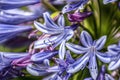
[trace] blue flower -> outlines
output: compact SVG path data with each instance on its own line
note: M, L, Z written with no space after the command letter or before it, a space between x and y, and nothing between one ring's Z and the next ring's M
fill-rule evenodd
M18 25L20 26L12 25L0 24L0 43L2 43L18 35L22 32L30 30L32 30L32 27L30 26L22 26Z
M24 6L35 4L40 2L40 0L0 0L0 9L4 10L18 8Z
M106 69L105 65L102 65L101 69L100 70L99 75L98 75L96 80L114 80L114 78L110 75L106 73ZM95 80L91 78L90 78L86 78L83 80Z
M69 65L67 72L70 73L74 73L80 70L80 69L84 69L87 63L89 62L89 66L88 67L91 75L93 79L96 79L98 74L97 62L96 61L96 56L102 61L106 63L110 62L110 57L109 57L105 55L102 54L104 53L99 52L103 47L106 41L106 36L102 36L100 39L93 41L91 36L85 31L82 31L80 38L81 42L83 46L76 45L71 43L66 43L67 48L71 50L73 52L77 54L84 54L84 55L76 60L73 64Z
M57 64L57 65L50 67L47 69L45 70L50 73L50 72L53 73L53 74L49 76L42 80L69 80L69 79L72 74L71 73L67 73L67 69L68 65L72 64L75 60L74 60L70 54L70 51L66 51L66 59L64 60L56 58L55 59L55 60Z
M30 7L34 7L34 11L28 12L26 10L26 12L22 10L18 9L4 10L0 11L0 23L7 24L20 24L25 22L34 20L42 16L42 14L45 10L45 8L40 4L38 7L38 5L36 6L37 5L33 6Z
M79 9L83 9L83 6L90 0L74 0L76 1L72 0L68 0L67 2L69 3L65 6L64 7L62 10L62 13L66 13L71 11Z
M118 0L103 0L103 3L106 4L117 1Z
M74 24L71 26L69 26L65 27L65 24L63 15L60 15L59 19L58 20L58 25L56 24L55 23L50 17L49 13L47 12L46 11L43 15L45 20L45 23L43 24L39 23L35 21L34 23L36 28L43 33L49 35L49 37L37 40L36 42L35 40L34 47L36 49L41 48L45 48L51 46L52 46L53 49L59 45L60 44L61 44L60 47L59 52L59 56L62 60L64 57L66 48L65 50L65 42L72 38L73 34L74 36L74 31L78 26L78 24Z
M0 52L0 71L1 71L5 68L9 66L11 66L12 61L16 59L22 58L23 57L28 56L28 53L16 53L4 52Z
M108 67L109 70L114 70L120 67L120 41L118 45L116 45L116 44L108 46L108 53L111 57L111 61Z

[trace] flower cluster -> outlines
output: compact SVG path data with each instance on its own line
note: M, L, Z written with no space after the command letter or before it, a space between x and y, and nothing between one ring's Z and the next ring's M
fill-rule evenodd
M28 73L34 76L44 76L43 80L68 80L75 75L85 69L87 69L90 77L86 76L83 80L115 80L111 75L107 73L110 69L112 71L120 68L120 43L119 41L118 45L114 44L109 45L108 44L106 48L107 39L110 37L106 34L95 37L93 36L94 32L97 35L97 29L101 29L102 23L101 25L102 19L103 18L100 18L100 22L96 20L96 24L92 25L92 21L94 22L96 18L95 17L102 14L103 13L100 8L99 10L100 14L97 15L97 9L94 11L90 4L94 5L95 2L91 0L44 0L8 0L0 0L0 44L2 45L6 42L15 37L23 35L29 37L27 38L33 39L32 42L26 52L6 52L0 51L0 80L7 80L18 77L19 76L21 77L25 76L25 73L21 71L26 69ZM57 5L63 6L60 12L56 11L59 14L52 14L52 11L48 10L50 8L46 8L46 6L50 7L53 11L57 9L53 6L59 6ZM108 4L109 3L114 2L118 3L120 1L114 0L103 0L102 5ZM90 21L90 25L94 26L100 26L96 28L93 29L96 30L96 31L92 31L92 29L87 27L88 25L89 27L89 22L86 20ZM115 32L119 31L115 26ZM116 26L115 24L117 20L115 20L113 25ZM107 71L106 65L109 69ZM100 66L102 66L100 70L99 69ZM95 18L93 20L90 18ZM100 1L98 0L98 2L102 2ZM22 34L24 33L27 35ZM101 6L100 3L99 6ZM31 33L29 32L32 31ZM30 33L29 35L27 34ZM80 35L79 37L77 36Z

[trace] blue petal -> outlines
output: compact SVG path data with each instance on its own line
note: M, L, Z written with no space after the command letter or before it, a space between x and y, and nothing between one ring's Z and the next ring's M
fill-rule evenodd
M62 28L64 28L65 25L64 16L62 15L61 14L58 20L58 25Z
M59 58L63 60L65 56L66 51L65 44L66 41L65 40L63 41L62 42L59 49Z
M69 50L67 50L66 53L66 62L70 63L70 64L74 63L75 60L73 59L71 55Z
M50 59L54 56L58 54L58 51L46 51L44 52L37 53L33 55L32 54L31 61L32 61L40 63L44 61L46 59Z
M101 38L96 41L95 46L97 50L101 50L105 44L107 36L102 36Z
M86 53L88 50L88 48L81 47L81 46L70 43L66 43L66 47L72 51L73 52L77 54L79 54Z
M105 74L105 80L115 80L113 77L108 74Z
M118 61L113 61L109 64L108 69L110 70L114 70L120 67L120 59L116 60Z
M82 31L81 34L80 39L82 44L86 47L92 46L93 42L92 38L88 32L84 31Z
M90 53L86 53L84 56L78 59L72 64L69 65L66 71L69 73L73 73L77 72L81 69L84 69L86 65L89 60L89 56L87 55Z
M93 80L91 77L90 78L86 78L83 80Z
M103 0L103 3L106 4L117 1L118 0Z
M73 3L69 3L62 9L62 13L66 13L77 9L79 8L83 8L83 6L89 1L87 0L81 0L78 2Z
M60 27L56 24L55 23L51 18L49 13L47 12L46 11L43 15L45 20L45 26L47 26L49 28L58 29L56 30L61 30L62 29L63 30L65 28L61 27ZM60 16L62 17L64 16ZM63 18L59 18L61 19Z
M45 70L48 72L59 72L60 71L59 66L52 66L54 67L49 67L49 68Z
M44 25L35 21L34 24L36 28L40 31L44 33L51 34L57 34L62 32L64 30L55 29L47 27Z
M4 9L4 10L18 8L24 6L35 4L40 2L40 0L0 0L0 5L1 5L0 9Z
M97 54L96 54L99 59L103 62L105 63L109 63L111 61L111 57L106 53L103 53L97 52Z
M89 70L91 77L95 80L96 80L96 79L98 75L98 71L96 59L95 53L91 53L90 59L89 62Z
M42 16L42 14L45 10L44 7L43 9L41 5L36 8L35 9L33 12L26 12L22 10L18 9L8 10L1 11L0 18L0 23L9 24L20 24L25 22L34 20Z
M35 64L37 65L33 64L29 64L29 66L28 64L26 68L28 72L32 75L37 76L41 76L49 74L46 70L48 67L42 66Z
M108 50L111 55L117 55L120 50L120 48L115 44L113 45L108 46Z

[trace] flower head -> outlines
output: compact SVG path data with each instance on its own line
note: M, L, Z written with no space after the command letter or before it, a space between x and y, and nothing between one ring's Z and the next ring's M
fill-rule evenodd
M84 68L89 61L89 67L88 65L90 73L93 79L96 79L98 74L97 62L96 61L96 56L102 61L106 63L110 62L110 58L105 55L104 55L100 52L99 52L103 47L106 41L106 36L102 36L100 39L93 41L91 36L85 31L82 31L80 38L81 42L83 46L81 46L69 43L66 43L67 48L69 49L73 52L79 54L84 54L84 55L76 60L73 64L69 65L67 72L70 73L74 73L80 70L80 69L84 69Z
M78 27L78 24L73 24L75 25L65 27L65 24L63 15L60 16L58 20L58 25L56 24L55 23L50 17L49 13L47 12L46 11L43 15L45 20L45 23L43 24L36 22L34 23L36 28L40 31L44 33L45 34L49 35L49 37L45 38L35 41L34 46L35 49L41 48L45 48L51 46L52 46L53 49L59 45L60 45L60 47L59 54L61 59L65 58L64 57L65 51L65 42L72 38L73 34L74 34L74 30Z

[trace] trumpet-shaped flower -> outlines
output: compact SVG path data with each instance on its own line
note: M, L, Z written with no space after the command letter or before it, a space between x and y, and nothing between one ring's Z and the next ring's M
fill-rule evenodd
M103 3L106 4L117 1L118 0L103 0Z
M76 1L72 0L68 0L67 2L69 3L65 6L64 7L62 10L62 13L66 13L71 11L79 9L83 9L83 6L90 0L74 0Z
M20 24L25 22L34 20L42 16L42 13L46 10L44 9L46 8L42 7L41 3L38 7L38 5L32 6L30 7L34 7L34 11L28 12L26 12L22 10L18 9L4 10L0 11L0 23L7 24Z
M59 19L58 20L58 25L56 24L55 23L50 17L49 13L47 12L46 11L43 15L45 20L45 23L43 24L36 22L34 23L36 28L40 31L44 33L45 34L50 35L49 37L45 38L35 41L34 46L35 49L41 48L45 48L51 46L52 46L53 49L59 45L60 44L61 44L60 46L59 55L61 59L63 59L65 54L65 42L72 38L73 34L74 36L74 31L78 26L78 24L73 24L73 25L69 27L70 26L65 27L65 24L63 15L60 15Z
M32 30L32 27L30 26L22 26L18 25L20 26L12 25L0 24L0 43L2 43L20 34L17 34L25 31Z
M112 45L108 46L108 52L111 57L111 61L108 67L109 70L114 70L120 67L120 41L118 45L113 44L115 45Z
M64 60L59 59L55 58L55 62L56 60L57 65L50 67L47 69L45 70L50 73L50 72L54 74L47 77L44 79L42 80L50 80L48 79L53 80L68 80L69 78L72 74L71 73L67 73L67 69L68 65L73 63L74 61L74 60L71 56L69 51L66 51L66 59Z
M2 71L2 69L7 68L5 67L11 66L12 61L16 59L18 59L29 55L26 53L14 53L4 52L0 52L0 64L1 68L0 66L0 71Z
M106 63L110 62L110 57L109 57L105 55L102 54L104 53L99 52L103 47L106 41L106 36L102 36L100 39L93 41L91 36L85 31L82 31L80 38L81 42L83 46L77 45L70 43L66 43L67 48L71 50L73 52L77 54L84 54L83 56L77 59L74 63L69 65L67 72L70 73L74 73L80 70L80 69L84 69L84 68L89 61L89 65L88 67L91 75L93 79L96 79L98 74L97 62L96 61L96 56L102 61Z
M0 9L3 9L4 10L18 8L24 6L35 4L40 2L40 0L0 0Z

